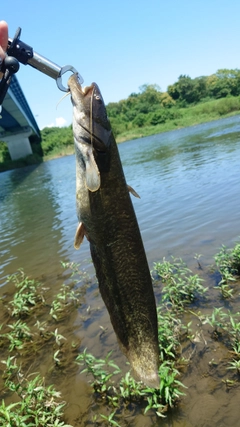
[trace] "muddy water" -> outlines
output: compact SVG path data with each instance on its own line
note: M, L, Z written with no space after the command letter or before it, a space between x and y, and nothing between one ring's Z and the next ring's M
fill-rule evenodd
M215 283L208 273L208 267L213 261L213 256L222 244L232 247L240 235L240 176L239 172L240 156L240 116L120 144L119 149L128 183L140 194L141 198L133 200L151 269L154 262L170 256L182 257L189 267L197 271L195 253L202 254L201 261L203 268L202 274L210 288L209 300L200 310L205 313L211 311L213 306L223 304L212 289ZM119 351L106 309L98 293L87 242L83 244L80 251L74 251L73 242L77 222L75 210L75 160L73 155L32 167L7 172L0 174L0 250L1 256L0 271L1 295L11 291L6 283L6 277L22 267L27 275L42 281L53 295L64 281L69 281L68 272L64 274L59 261L81 263L81 269L91 276L79 310L67 318L61 326L61 333L70 340L77 339L81 342L81 348L87 347L97 357L105 356L109 350L113 349L113 356L118 364L125 370L125 360ZM226 379L226 365L227 349L212 339L206 326L201 332L205 338L191 348L185 347L186 354L193 354L190 367L181 379L188 388L177 410L173 410L165 420L157 420L153 413L144 417L142 412L129 414L122 425L141 426L163 425L177 427L238 426L240 418L238 401L239 389L227 389L222 379ZM80 372L81 368L68 369L63 375L54 373L51 378L68 402L67 421L75 426L88 425L88 421L98 409L98 403L94 402L87 380ZM45 375L49 371L50 361L47 355L35 360L34 369ZM231 308L237 312L239 305L237 299ZM217 363L211 363L217 353ZM156 288L157 298L160 291Z

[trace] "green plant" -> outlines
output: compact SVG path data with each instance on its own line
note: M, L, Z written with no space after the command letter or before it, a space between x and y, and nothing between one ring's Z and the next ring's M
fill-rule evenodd
M227 276L226 280L233 280L232 276L236 275L240 275L240 243L237 243L234 248L229 249L228 250L226 246L222 245L220 251L216 254L214 258L217 266L220 272L223 277L228 272L231 276Z
M17 288L17 292L15 292L13 300L9 304L11 307L11 316L25 316L30 314L34 308L36 308L40 304L44 304L45 302L42 292L39 292L40 283L26 276L21 268L17 273L13 275L8 277L8 282L14 283L16 288Z
M163 282L164 286L162 291L163 293L162 302L170 302L173 307L177 309L183 309L185 305L191 303L198 297L202 296L206 293L207 289L202 284L203 280L197 274L193 275L190 269L188 269L181 259L173 259L172 263L163 259L162 263L154 263L154 269Z
M88 353L86 348L82 353L77 356L76 361L78 364L87 366L82 371L82 373L90 373L94 378L92 385L96 393L104 393L112 390L112 384L109 382L113 376L121 372L120 368L111 360L109 360L112 353L112 350L108 353L105 359L98 359ZM111 368L111 372L107 372L106 368Z
M236 370L239 375L240 373L240 359L236 360L234 360L229 362L229 366L230 365L227 369L229 369Z
M113 418L115 415L116 411L112 411L114 412L111 412L109 416L108 416L101 414L100 413L100 417L104 420L108 422L108 425L113 426L121 427L120 424L117 423Z
M201 258L202 254L195 254L194 259L196 259L198 264L199 269L202 269L202 267L199 260Z
M46 290L40 283L27 277L21 269L15 275L9 276L8 281L15 284L15 292L11 301L8 297L4 297L7 302L2 306L5 311L4 322L0 328L0 340L2 359L1 363L4 367L2 376L6 390L1 392L10 396L12 392L16 395L19 402L9 405L3 400L0 409L0 425L11 427L36 426L40 427L51 426L67 427L63 420L63 410L65 403L60 401L60 394L56 392L53 386L45 386L45 379L35 374L24 374L24 369L31 370L31 362L35 362L36 354L42 355L45 345L53 347L53 354L54 366L51 370L59 366L63 367L63 352L69 351L67 362L71 361L75 357L74 353L77 349L78 344L69 345L65 337L60 333L58 328L53 330L53 323L49 313L49 305L45 301L43 294ZM70 287L64 287L61 293L64 302L62 308L69 312L69 307L77 307L79 293L74 294ZM38 320L33 322L37 308L39 318L45 317L44 321ZM16 362L21 358L21 369Z
M79 297L78 295L70 286L63 284L60 289L59 293L56 296L52 302L50 311L50 315L57 321L68 315L70 310L75 306L79 304Z
M0 424L6 427L26 427L34 426L43 427L50 426L73 427L66 424L61 420L65 403L60 400L60 393L56 391L52 385L46 387L42 378L38 375L31 380L25 377L19 368L16 364L12 365L12 360L8 360L6 364L7 370L5 373L5 385L11 392L15 392L20 400L19 402L6 406L3 399L0 409Z
M26 323L22 322L21 319L20 319L13 323L14 324L9 324L8 327L10 328L10 332L9 332L1 336L7 338L9 341L9 350L10 352L16 348L17 349L22 349L25 343L31 341L32 339L32 335L29 328Z
M170 359L174 360L180 353L181 343L180 345L181 335L185 333L186 329L179 318L177 318L175 314L164 305L162 305L157 307L158 323L158 336L160 352L160 358L162 361Z
M223 312L223 307L219 307L221 308L214 308L211 314L211 315L205 317L205 319L201 322L204 324L209 324L213 329L214 336L217 337L221 334L224 329L224 328L226 325L226 313Z
M223 298L231 298L233 295L233 290L230 286L230 283L236 281L236 276L240 274L240 245L238 242L234 248L228 249L223 244L220 250L215 256L214 259L221 276L221 279L218 284L215 288L220 288Z
M165 361L161 364L159 369L160 383L160 389L147 388L143 383L135 381L128 371L124 377L117 381L114 377L119 376L120 370L118 366L113 361L109 359L111 352L107 355L105 359L97 359L85 350L77 357L76 362L81 365L86 365L86 368L81 371L83 373L88 373L92 375L94 379L91 384L95 392L101 396L107 402L111 404L115 407L121 407L122 404L129 405L138 404L141 402L146 404L145 413L150 409L154 409L158 416L162 416L168 406L172 407L183 393L179 390L184 385L177 379L179 372L174 366L174 362Z
M45 374L47 384L51 373L60 378L73 368L75 359L82 373L89 375L93 395L91 411L93 411L92 422L95 425L119 426L126 416L140 411L150 417L155 413L159 417L167 416L168 410L178 404L178 401L183 397L184 386L181 381L180 371L185 371L198 352L197 343L208 344L209 351L220 346L225 351L224 362L221 366L226 372L232 372L235 380L227 379L226 373L223 380L227 387L237 386L240 380L240 312L238 310L232 287L231 274L237 280L236 267L234 275L225 263L221 282L222 292L231 294L231 306L229 302L224 302L230 309L216 307L209 313L209 305L204 307L204 314L201 312L201 298L207 294L200 277L188 269L181 259L174 259L155 264L155 269L163 284L162 299L157 308L160 366L159 368L160 385L158 390L147 387L143 383L136 381L129 372L123 375L121 370L112 358L112 351L106 357L99 359L88 353L86 349L76 357L76 353L80 351L74 335L69 340L66 316L76 310L81 302L81 295L88 285L83 282L81 293L73 278L80 274L80 281L84 277L77 264L64 263L68 284L62 285L54 297L41 286L17 272L19 287L16 286L17 302L21 298L23 303L13 305L8 296L4 297L7 303L3 305L3 325L0 327L0 344L2 353L4 391L11 400L11 393L20 401L9 405L4 400L0 408L0 426L17 427L17 426L64 426L64 403L58 394L52 395L44 380L37 373L29 373L36 365L36 355L42 356L45 352L49 353L49 370ZM219 359L214 355L211 362L207 361L207 369L213 374L218 371ZM88 319L95 307L86 309ZM227 358L229 371L226 371L225 358ZM222 342L216 345L211 337ZM17 366L21 360L21 369ZM198 261L200 256L196 255L195 258ZM226 254L229 262L229 251ZM101 330L107 331L100 325ZM9 316L16 309L13 316ZM59 412L55 409L59 405ZM74 316L69 316L70 321Z

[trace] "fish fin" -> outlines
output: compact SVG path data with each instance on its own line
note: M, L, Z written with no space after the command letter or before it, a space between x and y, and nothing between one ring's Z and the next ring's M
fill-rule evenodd
M93 192L97 191L100 187L101 182L100 177L100 173L93 154L92 147L90 150L89 148L87 155L88 157L86 163L86 187L87 187L89 191Z
M75 249L79 249L81 244L82 244L85 234L85 228L83 224L83 223L80 222L78 226L76 231L74 243L74 247Z
M138 198L140 198L140 197L136 191L129 185L127 185L128 191L134 196Z

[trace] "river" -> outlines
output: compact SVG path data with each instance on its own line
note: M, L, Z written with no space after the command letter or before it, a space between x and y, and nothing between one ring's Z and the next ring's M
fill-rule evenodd
M141 199L132 198L137 216L150 268L164 257L180 257L191 267L196 266L195 254L202 254L201 261L202 265L207 267L213 263L213 257L223 243L231 248L240 237L240 116L225 119L123 143L119 145L119 149L127 182L137 191ZM7 290L6 277L22 267L28 276L44 280L53 287L62 273L61 261L81 263L81 267L91 275L95 274L90 260L89 245L85 240L79 251L74 250L73 244L77 223L75 204L75 156L68 156L33 166L0 173L0 252L1 256L0 273L1 295ZM90 329L85 328L85 332L81 331L85 344L93 351L99 349L99 343L88 342L88 334L93 337L100 323L110 326L108 316L99 297L99 315L92 324ZM188 424L186 417L185 421L171 420L172 426L191 426L196 424ZM86 299L92 302L92 286ZM110 346L115 339L111 331ZM86 386L81 382L81 390Z

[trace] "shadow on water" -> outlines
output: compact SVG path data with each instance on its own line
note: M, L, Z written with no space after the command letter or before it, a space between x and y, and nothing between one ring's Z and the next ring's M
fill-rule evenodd
M0 192L0 201L2 201L5 197L9 195L9 188L11 192L11 187L14 188L21 184L24 180L40 166L39 164L34 164L36 165L26 166L22 168L14 169L9 171L1 172L0 175L0 183L1 187Z

